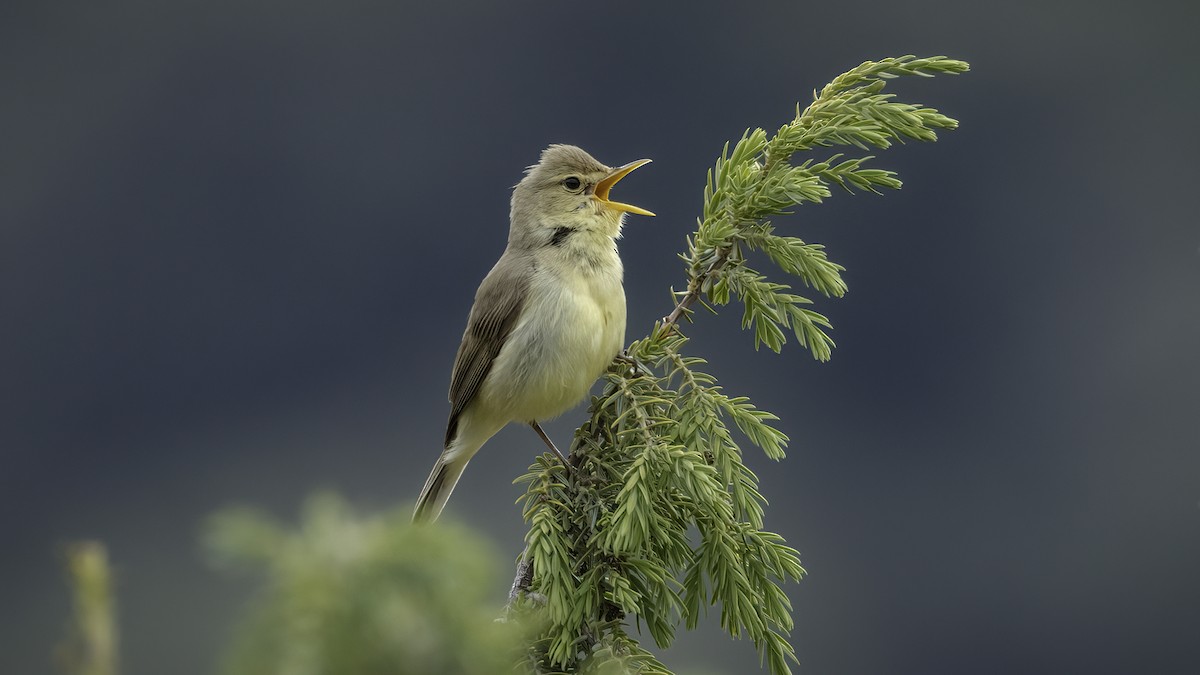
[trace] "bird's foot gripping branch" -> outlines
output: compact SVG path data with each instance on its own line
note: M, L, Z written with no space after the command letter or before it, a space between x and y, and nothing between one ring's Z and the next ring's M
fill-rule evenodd
M884 89L889 78L966 73L967 63L946 58L906 56L865 63L831 81L796 117L772 134L756 128L725 149L709 173L699 227L689 238L684 255L688 280L673 311L609 367L602 394L592 399L588 419L576 432L571 449L572 472L549 454L539 457L525 476L524 514L529 526L525 559L533 573L518 576L514 589L516 610L529 616L537 630L527 654L535 672L670 672L636 640L646 630L660 648L670 645L679 624L693 629L709 606L718 606L721 625L734 637L750 637L773 674L788 673L796 655L786 636L792 628L791 604L780 584L804 575L797 552L779 535L764 529L765 500L738 444L746 439L775 461L783 458L788 438L771 424L777 417L754 406L747 398L726 394L712 376L700 370L705 360L683 353L687 340L680 326L698 302L711 310L737 299L742 303L742 327L753 331L753 342L779 352L790 334L820 362L829 359L833 347L827 318L809 308L812 301L750 267L749 252L758 250L780 270L821 295L839 297L846 291L839 265L829 260L823 247L777 230L770 220L803 203L819 203L839 187L851 193L901 187L894 172L873 167L871 152L905 140L934 141L938 130L954 129L958 122L927 106L897 102ZM522 602L524 594L536 594L540 602ZM826 149L841 145L855 157Z

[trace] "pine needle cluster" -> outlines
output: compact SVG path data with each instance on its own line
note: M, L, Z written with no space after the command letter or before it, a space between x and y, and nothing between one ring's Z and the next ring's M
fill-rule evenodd
M688 341L680 324L691 319L696 302L712 310L736 300L742 304L742 326L753 333L753 342L779 352L791 335L819 361L829 360L833 346L828 318L810 308L813 301L750 266L747 254L758 250L781 272L822 296L841 297L846 291L842 267L828 258L824 247L777 231L771 220L804 203L821 203L837 187L852 193L901 187L894 172L872 167L872 155L848 156L840 152L796 162L794 156L837 146L862 153L908 140L931 141L958 122L930 107L896 101L884 86L893 77L966 73L967 63L942 57L901 57L863 63L814 93L814 101L772 135L761 129L748 130L734 145L727 144L707 177L702 214L682 256L689 283L676 294L678 304L647 336L632 343L607 372L602 393L591 401L588 420L575 432L569 468L550 455L539 457L520 481L529 484L522 503L528 526L526 557L533 574L518 584L518 610L532 617L538 633L526 656L536 673L615 672L670 673L633 635L647 631L658 647L669 647L680 624L691 630L712 606L719 608L721 626L734 638L749 637L774 675L788 673L796 658L787 636L793 627L791 604L781 585L805 575L798 553L777 534L764 529L766 501L743 457L742 443L748 441L774 460L783 459L789 438L772 424L779 418L754 406L746 397L727 394L704 369L705 360L683 353Z

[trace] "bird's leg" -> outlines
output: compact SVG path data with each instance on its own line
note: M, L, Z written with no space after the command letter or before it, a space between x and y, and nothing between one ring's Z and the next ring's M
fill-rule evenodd
M531 420L529 424L550 449L556 454L568 470L571 468L566 457L559 450L540 426L535 420Z

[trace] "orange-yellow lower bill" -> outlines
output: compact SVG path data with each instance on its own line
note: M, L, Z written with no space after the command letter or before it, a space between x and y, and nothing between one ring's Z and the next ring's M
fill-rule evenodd
M608 208L619 211L632 213L647 216L654 216L655 214L639 207L609 200L609 192L614 185L634 170L652 161L648 159L641 159L622 166L616 169L597 184L593 194Z

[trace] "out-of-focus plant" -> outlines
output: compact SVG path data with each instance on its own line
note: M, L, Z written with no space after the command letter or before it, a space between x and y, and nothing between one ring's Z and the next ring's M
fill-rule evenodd
M496 590L501 581L495 574L504 567L479 535L446 523L435 529L410 525L410 510L400 509L373 516L358 516L339 498L326 494L309 499L298 528L292 531L261 512L243 508L228 509L211 518L206 534L206 547L217 565L227 568L246 568L266 575L266 583L237 632L220 670L226 675L493 675L510 671L522 641L515 623L497 622Z
M114 675L117 671L118 636L112 575L104 545L94 541L72 543L67 549L66 567L73 598L74 607L67 639L59 649L58 657L65 671L74 675Z

